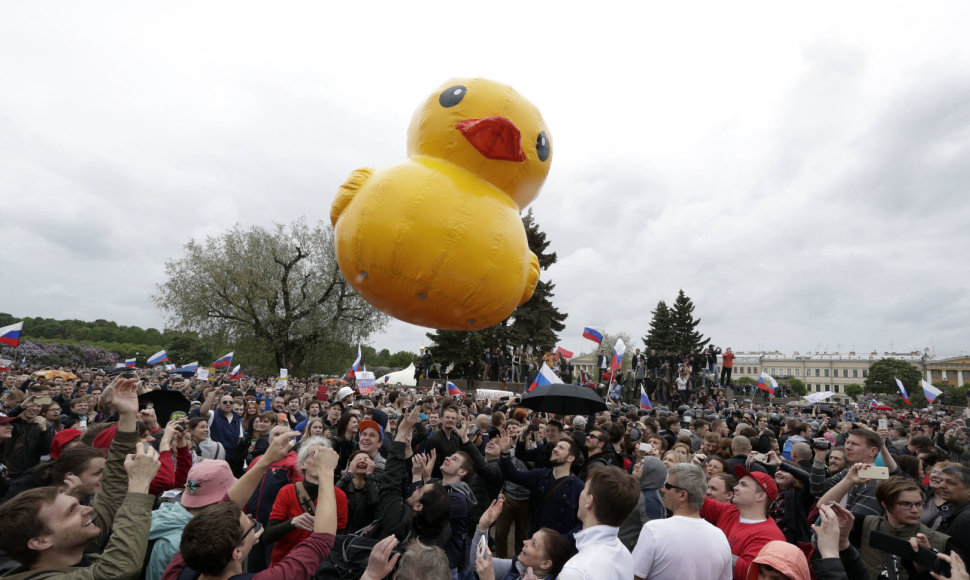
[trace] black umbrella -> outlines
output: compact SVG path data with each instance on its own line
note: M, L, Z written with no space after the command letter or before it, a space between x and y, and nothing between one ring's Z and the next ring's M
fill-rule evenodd
M532 410L560 414L575 414L588 415L606 410L606 402L593 389L573 384L558 384L539 385L522 397L521 405Z
M186 397L179 391L162 390L155 390L143 394L138 397L139 401L139 408L146 408L150 403L154 410L160 426L164 428L167 423L171 420L186 417L190 409L190 403Z

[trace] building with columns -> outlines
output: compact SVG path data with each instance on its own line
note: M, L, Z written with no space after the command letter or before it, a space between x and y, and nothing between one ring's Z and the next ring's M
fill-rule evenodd
M926 380L931 383L935 383L939 382L945 386L954 386L961 387L970 381L970 356L960 356L938 359L931 359L926 361L922 370Z

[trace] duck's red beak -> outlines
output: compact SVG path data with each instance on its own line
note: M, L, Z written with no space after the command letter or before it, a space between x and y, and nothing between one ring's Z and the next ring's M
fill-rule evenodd
M525 155L520 146L521 137L520 131L509 119L499 116L490 116L479 119L471 119L462 121L456 124L456 129L485 157L489 159L521 162L525 160Z

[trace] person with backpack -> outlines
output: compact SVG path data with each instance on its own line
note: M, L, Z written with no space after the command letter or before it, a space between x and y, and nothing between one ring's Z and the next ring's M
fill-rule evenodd
M253 547L261 539L263 528L258 521L244 514L238 504L231 502L221 502L203 509L186 526L182 535L180 551L166 570L162 580L206 580L217 579L244 580L306 580L313 576L321 562L329 555L334 545L337 526L337 509L333 476L339 457L333 449L317 445L314 453L307 460L313 462L313 471L319 474L316 509L313 519L312 533L288 553L283 559L264 571L243 573L243 565Z
M315 505L311 498L318 497L317 488L329 479L330 486L334 487L334 474L323 474L317 471L317 463L313 457L323 449L332 449L329 441L321 437L312 437L302 442L297 457L297 467L303 472L304 480L285 485L276 497L266 528L265 542L274 544L271 555L272 564L278 563L297 545L312 534L315 524ZM337 530L345 530L348 519L348 506L346 494L340 489L335 489L334 494L337 513Z

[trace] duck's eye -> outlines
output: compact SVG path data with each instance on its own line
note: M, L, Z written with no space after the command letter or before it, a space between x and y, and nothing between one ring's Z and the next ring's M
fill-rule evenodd
M443 91L439 97L439 104L447 109L458 104L463 98L467 92L467 87L460 85L455 85Z
M545 132L543 130L537 138L536 145L536 151L539 160L544 162L549 158L551 151L551 144Z

